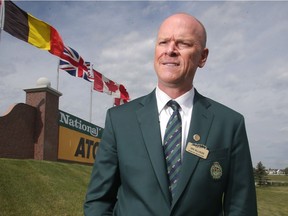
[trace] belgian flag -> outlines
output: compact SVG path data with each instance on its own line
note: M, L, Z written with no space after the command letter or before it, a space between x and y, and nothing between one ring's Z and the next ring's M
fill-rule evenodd
M54 28L45 22L38 19L26 12L21 9L11 1L9 0L4 2L4 31L19 39L24 41L38 48L49 51L50 53L55 55L61 57L64 49L64 45L60 35Z

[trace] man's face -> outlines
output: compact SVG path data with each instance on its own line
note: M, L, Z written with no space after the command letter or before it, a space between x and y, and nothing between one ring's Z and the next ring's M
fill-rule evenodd
M204 41L203 43L204 32L201 25L195 20L185 15L179 15L168 18L161 26L159 30L155 48L154 67L158 77L158 86L161 88L180 88L186 90L191 89L195 73L198 67L203 67L205 63L208 53L208 49L204 48Z

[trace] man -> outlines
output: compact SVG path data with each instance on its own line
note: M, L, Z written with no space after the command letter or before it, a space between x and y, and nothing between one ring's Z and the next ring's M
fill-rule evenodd
M168 17L161 25L158 34L155 50L154 66L158 79L158 84L155 90L148 95L130 102L122 106L113 108L107 111L105 128L96 158L84 206L85 215L90 216L111 215L130 216L214 216L218 215L233 216L257 216L256 198L251 159L245 128L243 116L236 112L218 103L200 95L193 86L193 81L197 68L202 68L207 60L208 52L206 45L206 31L202 24L195 18L187 14L180 13Z

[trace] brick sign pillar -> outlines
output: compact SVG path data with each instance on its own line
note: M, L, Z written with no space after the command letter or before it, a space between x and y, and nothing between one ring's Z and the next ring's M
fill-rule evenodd
M47 78L41 78L37 81L37 85L35 88L25 89L26 95L26 104L30 105L37 108L36 127L34 137L34 159L39 160L45 160L56 161L58 158L58 149L59 127L58 123L59 119L59 98L62 94L56 90L50 87L51 85Z

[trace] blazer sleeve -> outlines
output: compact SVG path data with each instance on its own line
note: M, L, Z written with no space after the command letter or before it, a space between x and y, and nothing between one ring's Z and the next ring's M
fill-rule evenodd
M230 158L230 163L229 178L228 183L224 197L224 209L225 215L232 216L257 216L257 210L256 195L254 178L253 173L253 168L250 153L246 131L245 127L244 118L242 117L240 121L239 125L235 133L234 140L233 140Z
M120 182L118 163L116 141L115 141L113 129L110 116L110 112L108 109L106 117L105 128L103 133L99 147L96 154L96 157L91 176L91 179L88 188L84 205L84 216L99 216L106 215L104 216L112 215L114 206L116 202L117 198L117 193Z

